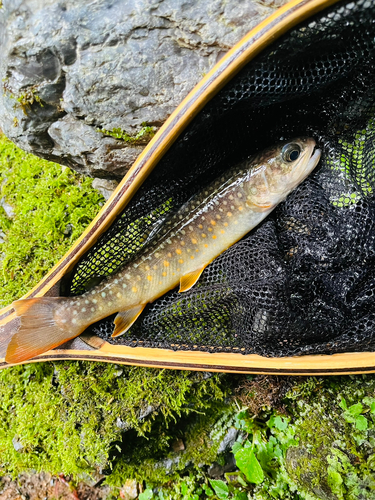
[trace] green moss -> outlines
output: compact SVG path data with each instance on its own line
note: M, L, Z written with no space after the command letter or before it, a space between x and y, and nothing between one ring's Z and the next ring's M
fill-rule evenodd
M67 168L38 158L19 149L2 135L0 135L0 199L7 204L7 208L11 207L14 215L7 214L1 205L0 210L0 226L3 241L0 245L1 263L0 286L2 290L0 306L4 306L23 295L37 283L43 276L66 252L96 214L104 200L91 186L92 180L81 176Z
M325 498L342 500L371 499L375 497L375 456L373 452L375 441L375 378L371 376L361 376L357 377L340 377L328 379L310 379L296 388L290 396L294 401L292 408L299 417L294 422L296 435L299 441L298 450L292 449L288 451L287 469L291 477L302 489L320 500Z
M207 390L203 384L203 389L206 394L206 403L200 409L198 401L204 402L198 396L202 389L197 387L194 397L194 412L200 411L199 414L180 419L169 426L167 434L164 424L158 420L154 425L151 432L146 439L142 437L128 436L125 452L115 463L113 472L106 482L112 485L119 486L127 478L136 478L140 483L144 481L157 487L165 486L168 490L173 482L172 490L181 477L192 476L196 482L198 477L204 480L205 476L201 469L220 459L218 452L220 443L228 430L233 424L235 411L231 405L222 402L222 390L217 395L217 376L210 379L211 390L215 388L216 396L207 399ZM177 439L181 439L184 444L185 450L175 452L171 450L171 444Z
M97 131L105 135L136 145L140 145L147 144L154 135L155 131L154 127L147 125L147 123L142 123L142 127L137 134L133 135L128 134L120 128L116 128L109 130L98 128Z
M224 379L218 375L208 378L199 373L177 372L83 362L36 363L0 371L0 416L2 423L0 431L0 456L1 472L14 474L31 469L78 476L84 473L107 472L112 483L121 486L127 477L137 476L136 470L131 474L120 474L118 452L126 453L124 462L128 461L133 451L133 444L142 442L147 445L136 450L142 455L167 449L176 431L173 427L178 418L188 419L192 413L210 411L218 407L226 392Z

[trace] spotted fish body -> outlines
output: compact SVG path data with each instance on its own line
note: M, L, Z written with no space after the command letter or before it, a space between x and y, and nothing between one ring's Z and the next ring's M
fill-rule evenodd
M153 301L180 283L180 293L192 287L208 264L257 225L313 170L320 158L320 151L315 149L315 141L311 138L300 138L274 147L232 168L190 200L172 217L168 220L161 234L138 259L128 265L125 269L79 297L39 298L14 301L15 312L21 317L21 327L13 337L8 347L6 361L11 363L20 362L53 348L80 334L91 324L116 312L114 337L124 333L134 322L147 304Z

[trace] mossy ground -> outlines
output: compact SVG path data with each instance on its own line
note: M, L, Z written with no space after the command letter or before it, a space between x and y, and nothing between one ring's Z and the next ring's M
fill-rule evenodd
M0 225L3 241L0 245L0 255L1 263L0 284L1 289L0 306L4 306L23 295L41 280L44 274L62 257L96 214L104 200L91 186L92 179L82 177L65 167L38 158L19 149L3 135L0 135Z
M126 498L121 487L129 477L138 480L146 490L138 496L140 500L153 498L195 500L202 499L269 500L273 499L306 500L350 500L375 498L375 376L293 379L257 378L157 370L78 361L31 364L0 371L0 473L16 475L26 470L68 474L75 478L104 476L113 489L113 498ZM0 217L2 264L2 306L21 296L34 285L67 250L100 208L102 200L90 186L91 182L64 168L26 154L18 149L4 137L0 135L0 152L1 200ZM219 448L233 429L238 431L232 450L238 462L225 476L223 468L216 480L208 468L216 461L217 471L228 462L230 451ZM177 442L183 443L184 450L174 448Z

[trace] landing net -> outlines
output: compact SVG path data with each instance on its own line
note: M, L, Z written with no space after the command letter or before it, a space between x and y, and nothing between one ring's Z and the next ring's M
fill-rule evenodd
M190 291L181 294L175 289L149 305L131 329L123 336L111 340L113 316L91 327L94 333L114 344L167 348L254 353L269 356L373 350L375 346L375 96L375 1L361 0L356 2L340 2L318 14L289 32L252 61L206 105L163 158L122 214L79 263L62 290L67 295L78 295L102 279L114 273L136 257L157 233L162 221L204 186L234 164L280 140L306 135L315 137L323 151L320 167L301 185L259 226L208 266L197 283Z

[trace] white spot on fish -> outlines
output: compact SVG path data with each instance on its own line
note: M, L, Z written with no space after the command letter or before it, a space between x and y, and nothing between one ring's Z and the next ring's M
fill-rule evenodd
M95 305L97 303L97 299L93 299L92 301Z
M77 315L77 310L73 310L73 315Z
M86 312L86 308L82 308L81 311L82 313Z
M73 324L76 324L77 323L77 319L75 318L73 318L72 321Z
M89 300L86 299L85 302L85 304L89 304Z
M95 312L95 308L91 308L91 312Z
M102 292L101 295L104 299L106 297L106 293L104 292Z
M131 275L130 277L130 274L125 274L125 278L128 279L130 279Z
M127 288L127 284L123 284L122 286L124 289Z

